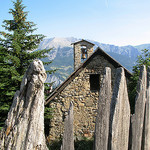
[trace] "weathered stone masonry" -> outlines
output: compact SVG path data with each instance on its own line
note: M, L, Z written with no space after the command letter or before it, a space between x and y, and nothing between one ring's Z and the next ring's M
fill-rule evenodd
M63 132L63 128L64 118L69 108L70 101L73 101L74 107L74 134L79 137L81 136L85 136L90 137L93 135L95 124L95 120L97 108L97 102L99 94L99 91L91 91L90 88L90 81L89 83L90 74L100 74L100 82L102 81L103 73L105 66L110 67L112 71L112 83L114 82L115 72L115 67L102 57L101 56L97 56L86 66L88 67L84 68L82 72L69 84L67 86L62 92L58 94L58 96L54 98L54 100L50 103L50 107L54 108L53 118L50 125L51 126L50 131L50 138L54 139L55 138L59 138L60 136Z
M74 43L74 49L73 47L74 51L74 70L75 70L82 64L81 59L81 55L82 51L81 53L81 47L84 46L86 47L87 53L87 58L93 53L94 47L93 49L94 44L91 43L84 40L82 40L82 41Z

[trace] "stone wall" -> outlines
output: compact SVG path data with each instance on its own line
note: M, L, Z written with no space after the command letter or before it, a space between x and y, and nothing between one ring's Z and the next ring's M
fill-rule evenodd
M91 44L85 41L81 41L80 43L76 43L74 46L74 70L75 70L80 66L82 62L81 61L81 46L86 46L87 50L87 59L93 52L93 44Z
M102 80L105 67L110 67L112 72L112 87L114 84L116 68L100 55L97 55L97 56L93 58L91 62L77 75L73 81L68 84L50 103L50 107L53 108L54 113L50 123L50 134L49 138L52 140L59 138L62 136L64 124L64 119L67 114L69 107L70 101L73 101L74 109L74 135L79 138L82 136L88 137L92 137L95 129L95 120L97 108L97 104L99 95L99 91L91 91L90 88L90 81L89 83L90 74L100 74L100 84Z

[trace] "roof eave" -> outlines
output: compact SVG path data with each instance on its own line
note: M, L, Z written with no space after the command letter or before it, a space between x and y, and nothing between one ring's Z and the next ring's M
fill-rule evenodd
M94 46L95 44L92 43L86 40L83 39L81 40L70 44L73 45L77 44L83 41L88 43Z

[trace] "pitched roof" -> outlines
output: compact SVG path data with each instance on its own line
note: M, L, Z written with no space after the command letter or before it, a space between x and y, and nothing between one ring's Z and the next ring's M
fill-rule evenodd
M45 106L46 105L65 88L79 73L85 68L96 55L100 55L104 57L116 68L121 67L123 67L125 71L125 75L128 79L129 78L133 75L129 72L131 71L129 71L118 62L108 54L105 52L99 47L97 47L97 48L93 54L82 64L69 76L66 80L51 93L47 98L45 102Z
M86 42L94 46L95 44L92 43L86 40L82 39L82 40L72 43L73 45L74 43L74 45L82 42Z

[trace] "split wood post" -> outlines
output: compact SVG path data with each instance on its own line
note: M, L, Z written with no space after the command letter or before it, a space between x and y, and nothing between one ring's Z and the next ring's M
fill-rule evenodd
M130 108L128 95L126 81L125 73L123 68L118 68L116 72L115 84L114 86L112 99L111 103L110 116L110 122L109 147L110 150L128 150L129 131L130 119Z
M143 148L145 150L150 150L150 67L148 67L147 72L147 90L146 99L146 103L145 110L146 108L145 113L145 122L144 126L145 124L144 129L144 137L142 138L144 138L143 142L144 140L143 145L144 143Z
M97 150L107 150L108 143L109 125L110 108L111 96L111 70L108 66L107 68L106 66L104 76L100 90L99 98L98 103L98 107L96 121L95 130L94 145L94 149Z
M147 81L145 80L147 80L146 75L147 77L146 71L146 67L144 66L143 65L140 69L139 82L138 80L137 90L137 94L135 100L135 112L133 116L132 117L132 150L141 150L142 144L142 138L144 122L145 105L146 101L146 85Z
M74 142L73 127L73 117L74 119L73 114L73 104L71 101L70 106L68 113L68 114L65 119L64 126L64 127L63 142L61 148L61 150L74 150Z

